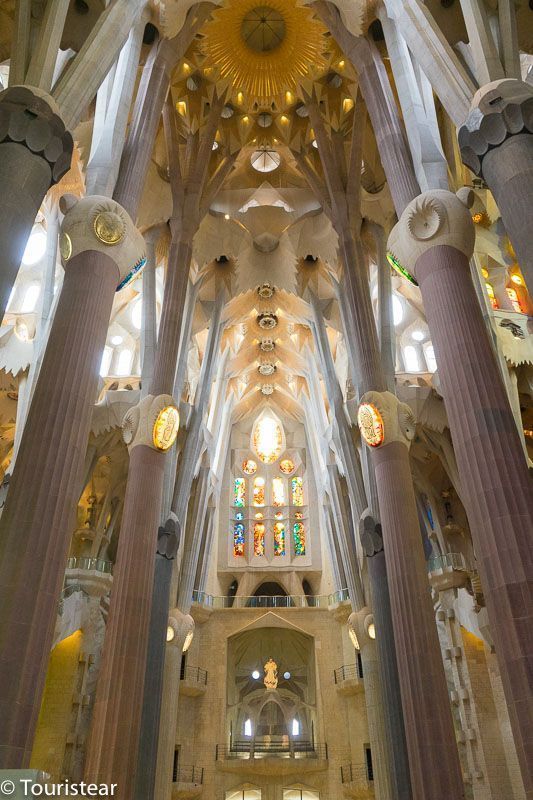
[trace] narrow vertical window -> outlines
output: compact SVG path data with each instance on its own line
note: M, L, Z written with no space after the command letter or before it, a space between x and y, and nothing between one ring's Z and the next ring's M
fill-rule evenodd
M292 497L292 504L295 506L304 506L303 491L303 479L300 477L295 477L291 479Z
M274 556L285 556L285 526L283 522L274 522Z
M259 556L263 556L265 552L265 527L263 523L257 522L254 525L254 555Z
M281 507L286 504L285 497L285 489L284 480L279 477L274 477L272 483L272 502L273 506L277 507Z
M244 507L245 503L246 489L246 482L244 478L239 477L234 479L234 506L239 507Z
M265 505L265 479L259 476L254 478L253 487L253 505L256 507L261 507Z

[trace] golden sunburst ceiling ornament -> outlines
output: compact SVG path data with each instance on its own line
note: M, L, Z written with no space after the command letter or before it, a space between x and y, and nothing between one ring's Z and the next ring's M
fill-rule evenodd
M268 0L263 5L254 0L234 0L213 12L211 21L203 29L202 49L207 58L220 72L221 77L230 81L236 94L241 93L250 101L264 107L297 88L299 81L305 76L313 77L321 74L326 69L328 44L325 36L326 30L307 7L297 5L289 0Z

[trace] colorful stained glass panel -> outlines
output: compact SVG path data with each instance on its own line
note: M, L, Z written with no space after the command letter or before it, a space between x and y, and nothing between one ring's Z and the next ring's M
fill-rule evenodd
M246 480L240 477L234 479L234 506L239 507L244 507L245 503L246 495Z
M275 477L272 482L272 504L276 507L280 507L286 505L285 496L285 489L284 480L278 477Z
M291 479L292 497L292 504L295 506L304 506L303 491L303 479L300 477L295 477Z
M265 502L265 479L261 477L255 477L253 485L253 505L257 507L264 506Z
M301 555L305 555L306 549L306 541L305 528L302 522L295 522L293 526L293 530L294 552L296 556Z
M265 527L263 523L256 522L254 525L254 555L259 556L263 556L265 552Z
M245 530L243 522L238 522L234 524L233 533L233 551L235 557L240 557L244 556L245 542Z
M285 526L283 522L276 522L274 525L274 556L285 556Z

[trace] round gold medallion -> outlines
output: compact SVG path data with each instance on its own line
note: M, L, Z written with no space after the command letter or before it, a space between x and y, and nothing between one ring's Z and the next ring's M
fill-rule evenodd
M155 448L161 451L167 451L175 441L179 430L179 411L173 406L167 406L160 411L154 424L153 431L153 443Z
M364 403L359 406L358 415L358 423L362 437L369 446L374 447L378 447L384 442L384 426L383 419L378 409L372 403Z
M60 254L63 261L68 261L72 254L72 242L67 232L61 232L59 239L59 244Z
M117 214L111 211L102 211L97 214L94 220L93 227L95 234L100 241L108 245L115 245L121 242L124 238L126 230L126 225L124 220Z

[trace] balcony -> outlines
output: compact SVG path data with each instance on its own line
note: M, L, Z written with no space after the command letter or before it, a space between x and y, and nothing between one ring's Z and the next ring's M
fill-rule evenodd
M180 685L179 690L181 694L189 696L200 696L205 694L207 685L207 671L201 668L192 666L185 666L182 670L180 676Z
M234 741L230 746L222 745L216 745L216 765L221 771L244 774L286 776L322 771L328 769L328 751L327 744L317 744L307 741L287 741L286 736L278 739L248 741L242 740Z
M336 688L339 694L346 695L353 695L358 694L364 691L364 684L362 671L360 663L344 665L334 670L334 680Z
M203 785L204 769L193 766L191 767L181 767L175 771L173 775L172 796L172 800L187 800L201 796Z
M281 608L285 609L298 608L318 608L327 610L349 600L349 594L347 588L328 595L298 595L276 596L236 596L232 597L222 596L213 596L197 590L193 591L193 603L205 608L209 608L214 610L227 609L272 608Z
M357 800L363 800L374 796L373 779L368 775L367 770L364 765L354 765L350 763L341 766L341 780L344 797L349 798L354 798Z
M88 594L94 596L103 596L110 590L113 580L112 574L113 570L113 566L112 562L97 558L87 557L70 557L67 561L65 576L65 583L67 587L72 584L80 584Z
M469 575L469 571L465 561L464 556L460 553L448 553L442 555L433 557L428 560L428 570L430 585L438 592L460 587L465 586Z

